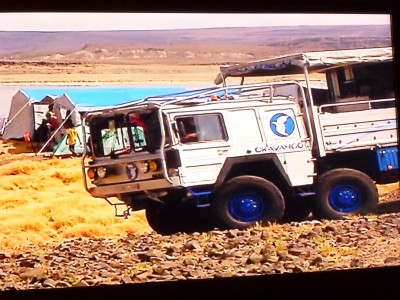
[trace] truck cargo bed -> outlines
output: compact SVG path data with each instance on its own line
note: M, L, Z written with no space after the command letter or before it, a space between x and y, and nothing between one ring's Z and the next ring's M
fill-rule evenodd
M394 106L389 108L373 109L332 113L324 112L321 108L318 114L318 119L320 124L322 143L326 153L338 151L346 151L370 148L375 147L393 146L398 144L397 129L396 110Z

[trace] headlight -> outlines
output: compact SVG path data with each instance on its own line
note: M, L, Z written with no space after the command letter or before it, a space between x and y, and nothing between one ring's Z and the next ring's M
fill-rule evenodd
M87 175L90 179L94 179L95 175L95 172L93 168L89 168L87 171Z
M150 169L149 164L150 163L144 162L143 162L139 164L139 170L143 173L145 173L149 172Z
M105 167L101 167L97 168L97 174L99 178L105 178L107 175L107 171Z
M149 162L149 167L151 171L157 171L159 167L157 163L157 161L152 160L150 161Z

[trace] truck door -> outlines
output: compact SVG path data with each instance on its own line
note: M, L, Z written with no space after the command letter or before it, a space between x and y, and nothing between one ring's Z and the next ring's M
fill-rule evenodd
M278 153L277 154L291 182L292 186L297 186L309 184L313 183L314 164L312 158L310 140L306 132L302 116L295 111L296 107L289 107L285 107L273 109L264 109L260 111L260 118L266 139L266 143L265 147L259 147L260 152L261 151Z
M174 118L176 126L178 141L177 147L179 150L181 162L181 167L179 170L180 176L183 184L189 186L208 184L214 183L226 158L229 148L227 135L222 114L218 113L203 113L201 114L195 114L176 116Z

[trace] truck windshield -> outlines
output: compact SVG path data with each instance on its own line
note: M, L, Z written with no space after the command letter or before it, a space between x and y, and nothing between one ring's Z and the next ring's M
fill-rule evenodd
M90 121L90 135L93 147L93 152L96 157L113 156L128 154L134 152L145 152L143 151L153 152L160 147L161 135L160 124L158 120L158 114L156 110L142 112L131 112L105 116L95 116Z

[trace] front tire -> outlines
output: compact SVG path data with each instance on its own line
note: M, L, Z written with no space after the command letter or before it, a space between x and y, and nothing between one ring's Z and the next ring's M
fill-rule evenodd
M153 203L147 207L145 212L147 221L149 225L153 230L162 235L171 235L180 232L188 233L199 232L204 232L212 230L215 227L212 221L209 217L208 208L198 208L187 205L176 205L157 203Z
M317 188L315 205L313 210L313 214L316 218L335 219L339 219L346 215L350 215L354 214L365 215L372 212L377 206L379 201L379 194L376 185L372 179L366 174L356 170L355 169L335 169L325 173L319 178Z
M214 215L217 221L218 227L225 229L245 229L255 225L256 221L265 223L279 220L284 215L285 204L282 194L278 188L271 182L259 177L251 176L241 176L232 179L225 183L217 193L211 204Z
M149 225L153 230L162 235L168 235L173 234L179 232L182 228L182 224L179 224L178 218L179 216L178 212L172 206L160 203L153 203L147 207L145 211L146 218Z

